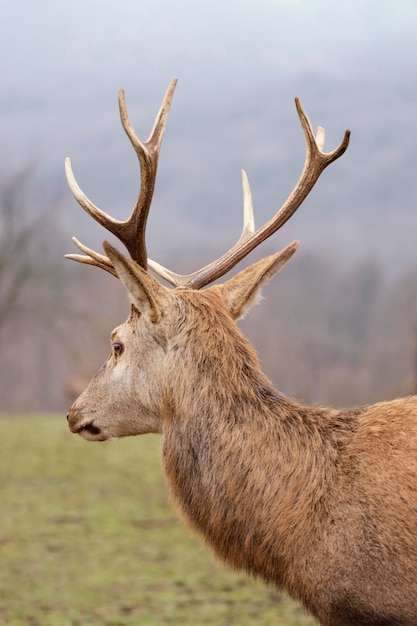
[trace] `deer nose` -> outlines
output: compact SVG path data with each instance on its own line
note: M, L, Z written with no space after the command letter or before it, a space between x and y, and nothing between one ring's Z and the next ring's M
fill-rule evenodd
M67 418L68 426L71 432L76 433L82 428L83 417L80 413L76 408L72 407L68 413Z

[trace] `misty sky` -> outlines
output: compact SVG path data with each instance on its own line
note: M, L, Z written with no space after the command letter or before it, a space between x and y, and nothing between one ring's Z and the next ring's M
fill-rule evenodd
M163 190L191 229L195 213L189 207L201 202L201 212L218 202L219 185L239 184L239 167L248 168L260 205L269 210L277 185L271 159L280 157L279 138L294 119L293 98L306 92L308 109L329 129L331 143L339 142L346 127L351 127L353 140L347 156L327 177L325 192L332 193L332 178L345 170L344 204L337 215L344 227L327 217L324 227L351 236L362 250L369 234L376 234L371 214L367 222L353 190L389 177L409 195L394 197L398 206L411 208L415 204L414 174L405 172L403 160L413 155L416 134L417 0L230 0L203 2L192 0L38 0L2 0L0 28L0 163L42 157L42 166L53 181L63 180L62 159L70 153L98 204L118 191L122 207L131 182L137 186L136 171L130 172L131 153L123 162L125 145L116 116L116 91L125 86L129 102L146 109L140 112L148 125L172 76L181 78L169 129L181 128L181 135L164 145L165 163L175 164L178 172L165 180L163 170L158 180L161 201L165 201ZM188 182L194 182L202 192L206 185L203 170L209 164L214 176L220 169L225 176L211 184L202 201ZM214 155L215 138L196 130L201 121L226 137L220 158ZM297 232L308 243L315 238L304 214ZM356 209L362 220L361 234L352 228ZM410 210L399 229L411 231ZM208 156L199 171L193 154ZM297 151L303 147L296 130L291 132ZM309 83L310 76L321 77L316 88ZM177 179L182 172L188 185L181 187ZM413 254L414 242L411 236L408 245L409 256ZM335 198L327 201L333 205L341 204L334 189ZM393 201L383 192L389 211ZM364 196L372 198L372 190L367 188ZM164 217L168 231L173 223ZM273 113L282 109L282 119ZM393 118L396 131L389 130ZM199 116L192 110L200 106ZM297 156L296 171L301 167Z
M218 71L218 64L226 61L232 65L265 66L288 69L323 65L334 71L340 71L348 56L361 51L379 50L384 47L399 46L417 35L417 6L415 0L352 0L341 2L325 0L227 0L220 2L196 2L192 0L74 0L70 3L59 0L41 0L36 3L26 0L2 2L0 29L0 60L3 76L12 73L46 72L51 70L72 71L99 68L114 72L119 68L136 67L143 63L159 66L169 63L173 59L186 59L211 65L211 71Z

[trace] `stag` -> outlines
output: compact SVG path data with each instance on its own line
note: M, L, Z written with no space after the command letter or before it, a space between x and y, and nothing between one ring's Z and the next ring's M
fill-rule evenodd
M292 257L298 242L256 262L221 284L212 284L285 223L301 204L325 168L343 154L349 143L349 130L335 151L324 153L324 130L319 127L316 136L298 99L295 104L308 147L303 171L291 195L271 220L255 231L250 188L243 171L244 227L238 242L220 258L190 275L179 275L147 258L145 228L153 192L161 143L176 80L171 81L148 141L140 141L128 117L123 90L119 95L121 121L139 160L141 179L139 197L129 219L120 222L100 210L83 193L76 182L68 159L65 166L70 189L81 207L125 245L131 259L105 241L103 256L73 239L83 254L67 255L72 259L102 268L122 280L132 304L129 319L111 333L111 352L106 362L72 406L68 415L69 429L91 442L147 433L161 433L163 462L170 491L183 516L224 562L282 588L306 607L322 626L415 626L417 622L417 398L410 397L350 410L309 407L276 391L261 369L257 355L235 323L258 300L261 287ZM172 285L166 287L156 276Z

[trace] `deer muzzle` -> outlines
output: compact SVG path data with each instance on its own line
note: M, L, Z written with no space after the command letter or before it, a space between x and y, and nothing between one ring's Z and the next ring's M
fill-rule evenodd
M80 411L76 408L72 407L67 415L67 419L69 428L72 433L78 434L86 439L93 440L104 440L102 430L94 424L92 420L86 419Z

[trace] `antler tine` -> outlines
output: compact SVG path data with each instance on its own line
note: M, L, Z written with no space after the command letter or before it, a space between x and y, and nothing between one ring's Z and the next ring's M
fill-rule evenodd
M205 270L212 269L217 262L216 261L193 273L188 275L181 275L175 273L156 262L148 258L148 266L152 271L175 287L194 287L198 289L215 279L211 279L201 285L196 280L202 277ZM242 232L238 241L233 248L226 253L221 259L223 259L239 246L243 245L252 238L255 232L253 208L250 186L246 172L242 168L241 172L243 192L243 227ZM225 273L229 270L226 269Z
M315 137L308 118L298 98L295 101L297 111L306 141L306 157L304 167L297 184L288 198L271 220L258 230L254 230L251 195L249 185L246 175L242 170L242 177L244 201L244 226L242 234L236 244L222 256L218 259L192 274L186 275L176 274L153 262L149 262L149 266L153 271L176 287L188 287L199 289L219 278L231 269L262 242L282 227L285 223L295 212L307 196L317 181L323 170L345 152L349 143L350 131L346 130L342 141L336 149L328 153L323 152L325 134L323 128L319 126Z
M146 224L154 189L160 148L173 95L177 82L175 77L168 87L148 140L144 142L140 140L133 127L128 116L125 100L124 90L119 90L119 108L122 125L137 155L139 161L141 182L139 195L136 203L129 218L124 221L117 220L95 206L81 190L74 176L69 157L65 162L67 180L71 191L77 201L83 209L99 223L118 238L126 247L133 259L146 269L147 265L147 255L145 237ZM115 274L110 261L105 257L92 251L78 242L77 246L89 256L85 257L78 255L66 255L70 259L100 267Z
M113 276L118 277L116 272L112 264L109 259L105 256L98 253L89 248L80 242L76 237L72 237L72 239L75 244L86 255L72 254L66 254L65 258L76 261L86 264L93 265L105 270L112 274Z

